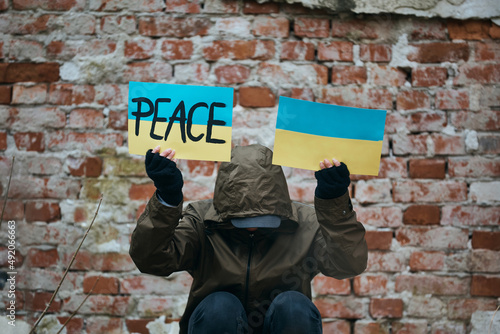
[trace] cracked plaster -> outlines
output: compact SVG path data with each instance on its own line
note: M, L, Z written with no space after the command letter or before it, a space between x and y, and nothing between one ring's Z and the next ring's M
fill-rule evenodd
M350 11L359 14L371 14L390 13L419 16L424 17L437 17L463 19L482 18L480 19L491 18L496 24L500 19L500 5L499 0L257 0L261 3L273 1L275 2L300 3L305 6L311 8L327 9L336 12L343 12Z

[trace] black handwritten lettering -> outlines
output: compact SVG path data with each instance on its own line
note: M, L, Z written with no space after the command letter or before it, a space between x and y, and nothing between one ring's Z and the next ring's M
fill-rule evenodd
M190 140L196 142L202 139L204 135L203 133L197 136L198 137L193 136L191 131L192 125L192 121L193 115L195 110L200 107L204 107L208 109L208 105L207 104L203 102L199 102L192 106L190 110L189 109L187 124L187 134Z
M132 102L137 102L137 111L133 112L132 111L132 115L136 117L135 131L135 135L138 136L139 135L140 123L140 118L143 117L147 117L153 114L153 113L155 109L153 104L148 98L142 97L138 97L140 98L134 98L133 97ZM149 106L149 111L145 113L141 112L141 106L143 102L147 103Z
M160 136L155 134L154 132L156 124L156 122L166 122L168 118L162 117L158 117L159 102L160 103L165 102L171 102L171 99L167 98L157 98L155 102L155 107L153 119L152 124L150 131L150 137L153 139L161 140L163 137Z
M226 122L221 120L214 120L214 111L215 107L223 108L227 105L219 102L215 102L210 105L208 122L207 123L207 131L206 142L209 143L222 144L226 142L225 140L221 139L212 138L212 128L214 125L218 125L222 126L226 125Z
M186 123L185 106L184 101L181 101L178 105L169 119L169 121L165 134L164 140L166 141L173 125L174 121L179 121L181 136L183 143L186 143L186 138L185 127ZM176 115L180 112L180 117Z
M149 136L155 140L167 140L175 123L179 124L181 139L184 144L188 139L193 142L199 142L204 136L207 143L220 144L225 144L227 140L212 138L213 130L213 126L226 126L226 121L215 119L215 108L222 108L226 107L226 103L216 102L211 103L210 108L206 102L199 102L190 107L186 118L186 109L185 102L181 100L174 110L170 117L159 117L159 114L166 114L159 111L159 103L171 103L171 98L157 98L154 103L149 99L144 97L132 98L132 102L137 103L137 110L131 113L135 118L135 135L139 137L140 125L141 119L146 118L153 115ZM206 126L206 137L203 132L195 136L192 131L193 121L195 112L201 112L199 108L206 108L208 111L208 118ZM155 133L155 129L158 122L167 122L168 119L168 124L163 137ZM142 106L143 102L149 106L149 110L144 112Z

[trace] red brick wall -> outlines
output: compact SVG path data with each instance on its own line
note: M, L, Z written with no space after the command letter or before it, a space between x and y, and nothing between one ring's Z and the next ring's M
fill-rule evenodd
M314 10L295 5L224 0L205 1L167 0L118 1L86 0L59 1L15 0L0 2L0 193L5 196L12 156L16 158L0 240L1 267L7 272L7 219L17 222L18 316L33 322L49 299L94 213L102 193L104 199L98 218L49 312L61 322L76 309L99 275L103 275L92 295L71 323L71 333L146 332L145 324L163 314L168 322L179 320L191 280L183 273L168 279L139 274L128 255L129 236L154 187L143 171L143 159L128 156L126 124L128 80L235 87L234 143L271 145L279 95L320 102L389 110L379 177L352 176L351 194L360 220L365 224L370 251L367 271L358 277L340 281L320 276L314 280L315 301L324 318L326 333L469 333L472 312L479 310L495 310L500 292L500 157L500 28L488 20L454 20L391 15L359 16ZM185 180L185 201L211 198L216 167L214 162L180 161ZM293 199L311 203L315 185L312 172L285 168ZM8 302L5 291L1 293L0 306Z

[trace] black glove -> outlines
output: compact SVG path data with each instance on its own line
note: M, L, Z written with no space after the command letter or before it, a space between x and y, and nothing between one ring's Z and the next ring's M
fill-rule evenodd
M331 199L339 197L346 193L349 185L350 184L349 171L347 167L343 162L339 167L334 166L320 170L315 172L315 176L317 180L317 186L315 190L315 196L322 199Z
M146 152L145 164L147 175L152 179L160 197L168 204L176 206L182 201L183 197L182 189L183 185L183 179L182 174L177 167L175 162L167 158L162 156L158 153L152 153L151 149Z

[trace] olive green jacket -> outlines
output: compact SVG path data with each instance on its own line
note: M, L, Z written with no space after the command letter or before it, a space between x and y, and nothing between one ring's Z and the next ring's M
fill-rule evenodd
M367 261L367 246L364 237L365 231L361 223L357 222L348 193L338 198L327 200L314 198L314 207L290 201L285 178L280 167L271 164L272 152L265 147L254 145L241 150L237 148L233 150L231 163L223 163L218 173L213 200L207 200L191 203L182 212L182 203L176 207L169 207L160 203L155 195L151 198L134 231L131 240L130 255L141 272L162 276L167 276L174 272L185 270L191 274L193 281L185 312L180 321L181 333L187 333L187 323L196 306L210 293L218 291L227 291L238 297L247 311L250 326L258 332L262 325L265 312L276 295L284 291L296 290L311 298L311 280L319 273L339 279L355 276L363 272ZM278 229L260 228L255 232L234 228L229 219L235 217L249 217L264 214L280 215L282 222Z

